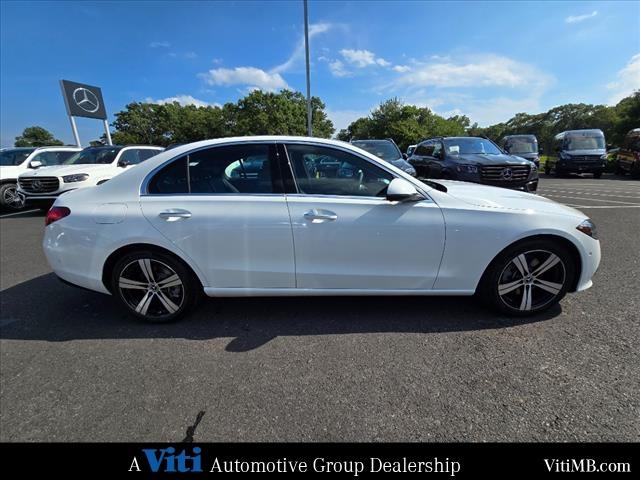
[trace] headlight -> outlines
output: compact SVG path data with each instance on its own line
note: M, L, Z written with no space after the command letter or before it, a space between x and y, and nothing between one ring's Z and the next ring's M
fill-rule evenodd
M457 171L463 173L477 173L479 168L475 165L458 165L456 168Z
M76 174L64 176L62 178L65 183L80 182L85 180L90 177L89 176L88 174Z
M590 219L586 219L579 225L576 228L583 233L595 239L598 239L597 230L597 229L594 223Z

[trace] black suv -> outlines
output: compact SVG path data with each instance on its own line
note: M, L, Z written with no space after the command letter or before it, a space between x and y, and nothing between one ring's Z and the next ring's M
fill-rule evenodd
M537 168L533 162L517 156L505 153L495 144L486 138L472 137L440 137L426 140L419 144L408 161L415 167L419 178L443 178L491 185L533 192L537 190L538 182Z

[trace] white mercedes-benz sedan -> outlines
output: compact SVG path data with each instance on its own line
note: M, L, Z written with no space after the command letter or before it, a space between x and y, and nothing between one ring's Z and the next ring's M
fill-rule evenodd
M164 152L96 188L73 191L59 197L47 215L43 245L46 256L55 273L65 282L113 296L130 313L149 322L164 322L180 318L195 305L203 292L210 297L255 296L382 295L476 295L506 315L530 315L550 308L568 293L588 289L601 257L595 226L582 212L530 193L455 181L422 182L355 146L338 141L299 137L264 136L217 139L184 145Z

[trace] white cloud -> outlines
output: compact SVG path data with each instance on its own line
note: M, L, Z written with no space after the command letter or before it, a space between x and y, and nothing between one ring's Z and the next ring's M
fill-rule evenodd
M193 51L189 51L184 54L185 58L189 59L193 59L197 58L198 55L194 52Z
M411 71L411 67L404 65L397 65L392 68L392 69L397 72L401 73L405 73L409 71Z
M574 16L572 15L565 18L565 23L571 24L576 23L578 23L588 19L596 17L598 15L598 11L593 11L592 13L579 15Z
M351 75L351 72L346 69L344 64L341 60L336 60L329 63L329 68L332 74L336 77L346 77Z
M420 63L415 66L412 71L396 79L389 87L393 88L402 86L416 88L429 86L445 88L458 87L485 87L490 86L515 88L519 87L544 86L550 81L550 77L541 72L531 65L515 61L506 57L494 55L473 56L470 60L438 60L428 63Z
M182 106L189 105L194 105L198 107L215 106L219 106L219 104L211 104L202 100L197 99L190 95L182 94L172 97L168 97L163 99L159 99L155 100L149 97L144 100L148 103L165 104L177 102Z
M153 42L152 42L148 45L152 48L167 48L171 47L171 44L167 41L155 41Z
M304 43L304 36L302 36L293 52L287 61L271 69L271 73L283 73L290 70L292 68L303 58L305 52ZM332 25L328 23L322 23L318 24L311 24L309 27L309 38L310 40L317 35L328 31L331 29Z
M366 50L343 49L339 51L345 61L359 68L363 68L368 66L375 65L386 67L391 65L391 63L381 57L377 57L373 52Z
M286 82L279 73L271 73L255 67L236 67L232 69L226 68L211 69L206 73L200 74L207 84L227 86L236 85L245 85L254 89L256 88L267 91L273 91L286 88L289 88Z
M630 95L636 90L640 90L640 52L631 58L625 67L618 71L616 80L607 84L607 89L612 90L612 95L609 100L609 103L613 105L617 103L623 98Z

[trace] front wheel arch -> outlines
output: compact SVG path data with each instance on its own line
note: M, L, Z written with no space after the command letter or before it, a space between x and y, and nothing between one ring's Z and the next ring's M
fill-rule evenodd
M544 234L530 236L520 239L508 245L495 255L485 268L481 277L476 286L475 294L478 294L481 287L484 284L485 278L494 262L497 259L507 250L522 243L534 240L550 240L556 242L564 247L572 254L572 258L575 268L575 277L568 289L569 292L575 292L582 272L582 260L578 249L574 243L564 237L557 235Z
M190 265L184 260L173 252L165 248L151 244L140 243L136 244L132 244L121 247L110 254L104 264L102 274L102 282L109 292L114 293L112 289L111 280L113 271L119 259L128 254L138 251L147 251L169 255L184 265L192 274L197 281L201 288L203 288L202 280Z

